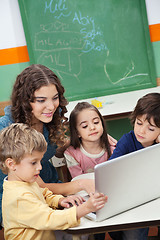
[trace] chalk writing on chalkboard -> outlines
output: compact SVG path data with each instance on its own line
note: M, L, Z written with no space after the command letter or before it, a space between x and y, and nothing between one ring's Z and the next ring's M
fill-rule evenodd
M50 61L51 65L55 67L54 71L57 71L60 76L61 72L67 74L71 75L79 80L78 76L79 76L82 70L82 64L81 59L82 55L86 54L92 51L103 51L107 52L107 56L109 54L109 50L104 40L103 32L101 30L99 26L95 27L95 18L87 16L83 16L81 11L76 12L70 11L66 1L60 1L56 3L52 0L51 0L48 6L46 1L45 3L44 13L48 15L48 11L56 20L55 22L47 25L41 24L41 31L35 34L35 51L42 51L42 54L39 56L38 61L44 64L48 63ZM70 18L71 23L70 25L65 23L66 22L65 18ZM75 28L80 30L75 32ZM59 20L63 18L62 22ZM56 38L53 37L56 36Z
M30 30L28 37L32 46L28 50L32 52L31 62L44 64L52 69L60 78L65 88L68 98L72 100L109 94L125 91L135 90L148 87L155 86L154 72L151 68L152 63L150 63L152 53L150 49L148 52L149 45L146 39L147 33L144 34L144 19L140 10L144 8L144 0L127 1L123 0L120 5L116 0L92 0L88 1L66 0L48 0L44 1L36 0L36 4L30 0L30 5L23 0L23 7L26 18L22 17ZM32 2L34 12L30 11ZM22 10L21 0L19 2Z

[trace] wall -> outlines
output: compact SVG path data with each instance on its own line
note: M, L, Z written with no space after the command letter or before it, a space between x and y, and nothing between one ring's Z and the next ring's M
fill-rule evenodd
M17 74L19 74L25 67L29 66L29 60L26 43L24 32L23 28L19 9L18 0L0 0L0 25L1 33L0 44L0 82L1 86L0 91L0 101L4 101L9 100L12 87L12 85L14 82ZM146 0L147 13L151 38L153 49L155 61L156 71L157 76L160 86L160 23L160 16L159 12L160 6L160 0ZM107 123L108 127L109 133L113 135L117 139L125 132L131 129L128 119L120 119L122 120L111 121ZM10 89L6 88L9 84L5 84L10 82Z
M0 0L0 15L1 33L0 44L0 81L1 85L0 96L0 101L4 101L9 99L11 91L12 85L15 80L16 75L22 71L25 67L29 65L29 60L26 43L24 32L23 28L19 9L18 0ZM146 0L147 11L148 19L150 27L151 39L152 42L155 61L156 70L157 78L160 78L160 17L158 9L160 9L160 0ZM157 35L157 39L151 38ZM12 84L6 84L10 82ZM10 87L8 90L8 85Z
M152 43L154 56L155 60L156 71L158 80L158 85L160 85L160 12L159 14L160 6L160 1L158 0L145 0L146 2L147 13L149 26L151 39Z
M1 31L0 46L0 82L1 86L0 91L0 101L9 100L12 86L18 73L20 73L23 69L29 65L29 59L27 50L25 37L22 24L21 17L19 9L18 0L0 0L0 27ZM10 87L8 90L8 85Z

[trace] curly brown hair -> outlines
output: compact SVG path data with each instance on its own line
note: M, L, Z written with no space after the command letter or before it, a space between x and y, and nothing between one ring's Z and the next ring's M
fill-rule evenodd
M32 120L32 108L30 103L34 101L34 92L44 86L47 86L51 84L55 85L59 95L59 105L56 110L53 118L51 122L46 124L47 128L49 132L49 137L50 141L55 143L59 146L63 146L65 141L66 123L67 119L64 115L67 111L66 106L68 103L64 95L65 90L60 81L60 80L53 71L46 67L40 64L33 64L28 67L21 72L17 77L15 83L13 87L11 98L11 104L12 102L11 111L12 117L15 123L24 123L30 126L32 125L31 118Z

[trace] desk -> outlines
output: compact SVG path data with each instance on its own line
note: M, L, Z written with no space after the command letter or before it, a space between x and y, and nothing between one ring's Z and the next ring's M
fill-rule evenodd
M151 88L135 91L111 95L99 97L96 99L104 103L102 108L99 108L99 110L103 117L107 120L117 119L121 118L125 118L129 116L129 115L133 110L136 105L138 99L147 94L148 93L155 92L159 92L160 94L160 86L152 88ZM88 98L90 99L84 99L82 100L69 102L69 104L67 107L68 112L67 112L65 116L68 117L75 106L78 102L86 101L90 103L93 98Z
M83 217L79 226L77 227L67 229L66 232L73 235L73 240L81 240L80 236L83 234L90 234L104 232L123 230L127 230L131 229L147 227L154 226L159 226L160 224L160 198L157 199L130 210L100 222L95 222ZM87 175L84 176L87 178Z
M82 217L81 222L81 224L77 227L73 228L69 228L66 232L73 235L73 240L81 240L80 236L83 234L90 234L104 232L123 230L127 230L136 228L140 228L154 226L159 226L160 224L160 211L156 211L160 209L160 198L158 199L150 202L118 215L114 217L108 219L101 222L95 222Z

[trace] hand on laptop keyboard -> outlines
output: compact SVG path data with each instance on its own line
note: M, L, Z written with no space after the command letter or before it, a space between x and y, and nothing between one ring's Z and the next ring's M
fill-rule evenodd
M100 209L104 207L104 206L107 201L107 196L106 196L102 193L91 193L89 199L85 202L79 206L77 208L77 217L78 219L84 216L89 213L94 212L95 212Z

